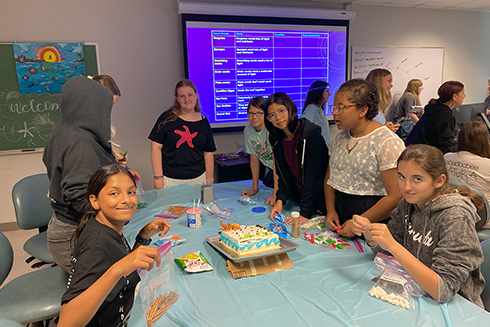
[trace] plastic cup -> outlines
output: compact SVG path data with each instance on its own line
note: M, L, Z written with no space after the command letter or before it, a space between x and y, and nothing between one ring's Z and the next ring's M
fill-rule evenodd
M202 210L198 208L192 208L187 210L187 224L189 228L193 228L194 229L199 228L203 225L202 224L201 218Z

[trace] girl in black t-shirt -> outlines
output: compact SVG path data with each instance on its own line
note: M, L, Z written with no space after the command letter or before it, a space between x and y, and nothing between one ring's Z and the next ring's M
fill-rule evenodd
M162 236L171 228L166 219L156 219L142 228L137 237L135 246L131 249L122 233L124 224L132 218L137 206L136 186L133 177L127 169L116 164L100 167L90 179L87 189L88 198L93 208L93 212L86 212L72 238L76 241L72 259L73 267L68 280L68 288L63 296L58 326L123 326L127 324L133 303L135 286L139 281L139 277L135 270L139 268L151 270L155 263L159 266L160 256L156 248L143 246L142 243L148 244L150 237L158 233Z
M175 86L175 103L171 108L161 114L154 126L149 136L151 143L151 158L154 175L154 188L158 189L169 186L180 185L191 185L214 184L214 160L213 153L216 149L209 121L200 113L201 109L198 98L199 98L195 85L189 80L182 80Z

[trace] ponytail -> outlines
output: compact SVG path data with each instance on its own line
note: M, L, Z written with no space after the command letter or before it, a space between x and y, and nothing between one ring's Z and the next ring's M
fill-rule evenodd
M96 211L92 208L92 209L87 211L82 217L80 221L78 226L70 239L70 243L73 247L91 217L93 217L96 215Z
M452 189L449 193L457 193L461 195L469 198L472 203L473 203L477 210L481 210L484 206L484 200L482 196L476 193L469 187L465 185L462 185L456 186L450 183L446 184L452 188Z

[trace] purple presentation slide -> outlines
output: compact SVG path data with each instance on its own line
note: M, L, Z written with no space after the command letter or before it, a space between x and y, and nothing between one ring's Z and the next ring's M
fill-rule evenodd
M308 30L294 29L290 26L281 29L276 25L270 25L272 29L264 29L262 24L258 29L203 27L191 27L187 25L187 50L189 79L195 83L199 94L203 112L209 120L213 127L245 125L248 121L246 111L248 102L252 97L261 96L266 97L275 92L285 92L293 99L300 113L310 84L317 79L329 82L332 94L328 103L333 104L333 94L345 80L346 74L346 27L337 27L309 26Z

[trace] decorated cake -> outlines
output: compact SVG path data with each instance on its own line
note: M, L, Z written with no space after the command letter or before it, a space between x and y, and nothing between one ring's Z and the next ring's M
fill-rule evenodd
M230 225L230 223L226 224L221 223L222 227L223 227L220 238L220 247L234 257L241 257L263 253L280 249L280 241L278 236L272 232L258 225L252 226L242 226L235 224Z

